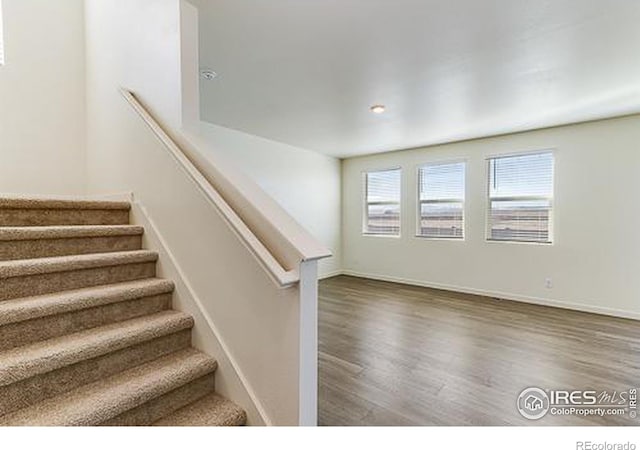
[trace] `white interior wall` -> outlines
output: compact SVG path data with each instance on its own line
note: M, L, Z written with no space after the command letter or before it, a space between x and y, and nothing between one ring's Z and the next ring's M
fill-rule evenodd
M346 273L441 288L630 317L640 318L640 264L638 257L640 246L640 212L635 197L640 190L640 115L497 137L349 159L343 162L343 262ZM554 244L550 245L487 242L485 238L487 201L486 160L488 155L555 148ZM466 213L466 237L465 241L433 240L416 237L417 196L416 167L424 163L459 158L467 160ZM400 238L362 235L363 212L362 171L399 166L403 168L402 233ZM545 288L545 278L552 278L553 288Z
M205 218L211 216L211 209L200 195L194 195L192 183L185 182L184 175L140 119L131 110L118 91L122 86L135 92L163 122L178 127L181 119L180 92L180 0L86 0L85 8L87 59L88 189L91 194L111 194L121 192L133 192L138 203L136 211L146 208L150 214L146 223L133 213L132 220L147 225L150 219L155 221L158 231L148 227L147 238L157 245L162 239L171 244L169 248L173 255L192 254L186 260L204 268L208 266L195 253L191 245L205 246L187 231L181 218L199 215L190 228L203 228L209 223ZM217 376L217 387L220 392L245 407L253 423L261 420L220 343L212 333L206 318L189 289L176 289L175 304L196 319L193 336L194 345L217 358L220 366ZM172 261L166 260L159 265L160 276L169 273ZM178 288L192 282L197 272L190 270L190 278L176 281ZM175 263L185 262L184 256ZM166 249L155 247L159 252Z
M341 269L341 163L339 159L206 122L200 120L200 111L198 27L191 26L182 28L182 81L183 125L188 131L190 142L196 142L200 153L213 162L229 164L253 181L278 203L290 215L324 245L332 251L333 256L320 261L318 269L320 277L327 277L339 273ZM183 20L198 20L197 8L188 2L183 2Z
M297 395L287 395L298 390L298 321L299 309L298 288L278 289L254 260L205 198L139 118L130 109L118 92L119 87L129 88L168 129L179 130L187 107L181 97L187 94L182 84L184 55L180 26L187 26L191 11L179 0L86 0L88 157L89 191L95 194L107 194L125 191L134 192L137 209L146 211L146 223L154 223L156 242L164 242L176 268L183 276L178 285L190 285L191 289L177 290L176 305L196 318L193 344L217 358L219 365L216 381L216 389L245 408L252 424L268 423L283 424L297 423ZM175 273L166 269L166 262L160 264L161 273Z
M84 0L53 1L49 0L3 0L5 65L0 65L0 192L4 194L79 195L85 192L86 169L85 164L85 79Z
M205 156L222 156L233 164L254 181L316 238L333 252L333 256L319 262L319 273L321 277L333 276L341 270L341 160L315 152L287 145L208 123L202 122L198 128L199 148Z

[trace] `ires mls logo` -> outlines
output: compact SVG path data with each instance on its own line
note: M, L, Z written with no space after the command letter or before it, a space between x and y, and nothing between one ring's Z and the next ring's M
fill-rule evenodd
M633 388L625 391L566 390L544 390L537 387L530 387L523 390L518 397L517 406L519 413L524 417L530 420L538 420L549 414L553 415L608 416L628 414L630 418L637 418L637 389Z

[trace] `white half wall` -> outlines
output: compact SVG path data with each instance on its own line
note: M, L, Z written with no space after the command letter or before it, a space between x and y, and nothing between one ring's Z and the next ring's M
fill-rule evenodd
M0 194L80 195L85 193L86 172L85 161L85 65L84 0L53 1L49 0L2 0L4 25L5 64L0 66Z
M343 265L346 273L376 278L628 317L640 318L640 210L637 199L640 188L640 115L626 117L497 137L349 159L343 161ZM555 148L554 244L550 245L487 242L485 238L487 169L486 158L492 154ZM466 239L462 242L416 238L417 193L416 168L423 163L461 158L467 160L466 211ZM402 166L403 175L402 214L402 233L401 238L362 236L362 171ZM552 278L553 288L545 288L545 278Z
M320 261L318 267L320 278L338 273L341 269L341 160L308 150L302 149L205 122L201 122L197 129L198 147L204 156L221 157L232 164L255 182L316 238L333 252L333 256Z

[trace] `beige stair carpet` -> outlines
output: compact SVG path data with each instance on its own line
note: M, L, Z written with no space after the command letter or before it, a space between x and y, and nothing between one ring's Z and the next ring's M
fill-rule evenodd
M95 426L100 425L137 426L237 426L246 424L246 413L232 402L216 394L214 374L217 368L216 360L190 347L193 318L171 309L174 285L171 281L156 278L155 268L158 256L155 252L142 249L143 227L129 225L129 204L125 202L22 198L0 198L0 426Z

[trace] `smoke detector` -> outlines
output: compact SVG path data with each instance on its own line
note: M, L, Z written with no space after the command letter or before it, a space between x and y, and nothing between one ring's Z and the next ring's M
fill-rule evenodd
M210 69L201 69L200 71L200 75L202 79L209 81L213 80L218 77L218 74L214 71Z

